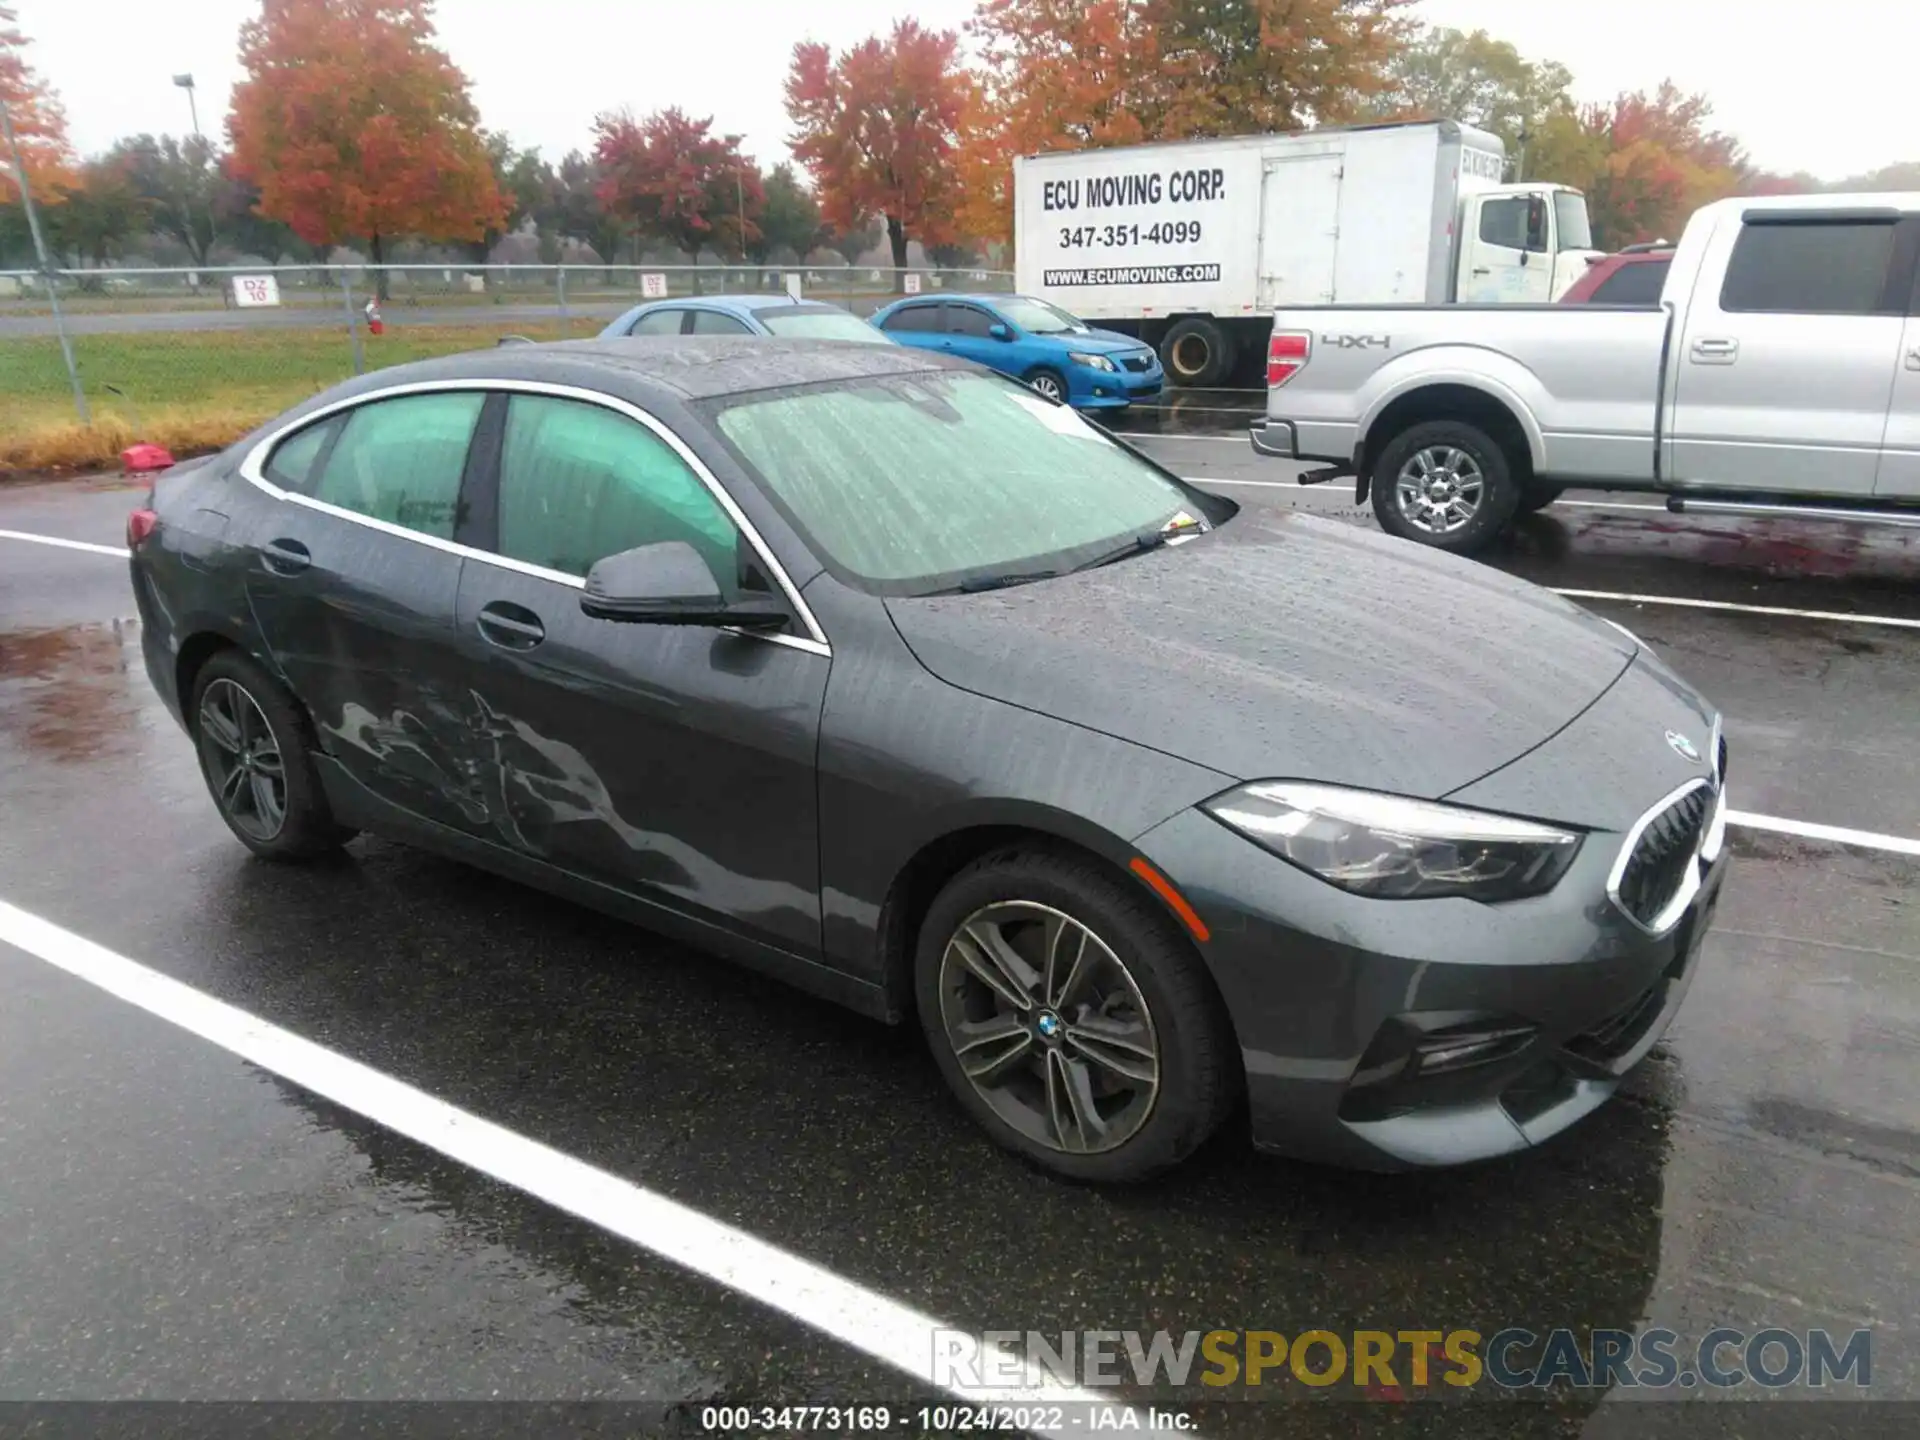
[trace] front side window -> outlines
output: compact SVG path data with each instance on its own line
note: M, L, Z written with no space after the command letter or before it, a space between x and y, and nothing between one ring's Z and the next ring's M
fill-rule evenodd
M1720 298L1720 308L1726 312L1844 315L1870 315L1882 311L1896 228L1890 221L1746 224L1741 230L1730 258Z
M1528 250L1529 201L1523 196L1488 200L1482 205L1478 237L1484 243L1521 251Z
M752 333L747 325L734 317L712 311L696 310L693 315L691 333L698 335L738 335Z
M1199 498L1074 414L996 376L940 372L742 398L718 412L717 427L822 558L854 582L880 594L923 594L1019 574L1064 570L1090 561L1182 515L1217 522L1235 513L1231 503Z
M995 321L987 312L971 305L948 305L947 333L978 338L987 338Z
M450 540L454 534L467 453L485 398L479 391L417 394L372 402L351 410L321 469L305 491L318 501L437 538Z
M652 543L685 540L705 558L724 594L737 590L737 529L701 478L662 438L630 418L599 405L545 396L514 395L509 402L499 477L498 551L503 556L580 578L601 558Z

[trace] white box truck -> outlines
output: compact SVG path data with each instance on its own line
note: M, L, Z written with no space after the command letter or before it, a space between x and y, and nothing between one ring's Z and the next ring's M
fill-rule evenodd
M1136 336L1157 348L1172 383L1199 387L1225 383L1240 359L1263 353L1274 309L1293 305L1556 301L1595 256L1584 197L1575 189L1551 183L1505 183L1505 148L1497 136L1448 120L1087 150L1015 158L1016 288L1102 326Z

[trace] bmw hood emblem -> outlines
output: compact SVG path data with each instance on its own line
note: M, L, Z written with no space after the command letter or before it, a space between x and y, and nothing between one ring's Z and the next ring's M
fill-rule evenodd
M1688 737L1673 730L1666 730L1665 737L1667 744L1677 753L1688 761L1699 761L1701 757L1697 748Z

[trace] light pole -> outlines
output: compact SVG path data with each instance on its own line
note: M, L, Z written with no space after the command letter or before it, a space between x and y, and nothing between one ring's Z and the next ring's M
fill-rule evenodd
M0 95L0 134L4 135L38 263L46 286L52 315L62 354L70 380L77 414L82 424L90 424L90 415L71 346L60 310L54 274L47 252L25 166L13 127L10 110L4 98Z
M175 74L171 80L175 86L186 90L189 101L193 130L196 138L204 140L197 119L197 107L195 82L192 73Z

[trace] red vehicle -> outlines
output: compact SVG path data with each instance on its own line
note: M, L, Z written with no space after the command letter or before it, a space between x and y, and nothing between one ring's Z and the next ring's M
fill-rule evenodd
M1580 277L1560 299L1561 304L1648 305L1658 303L1674 253L1673 242L1657 241L1632 246L1593 261L1587 273Z

